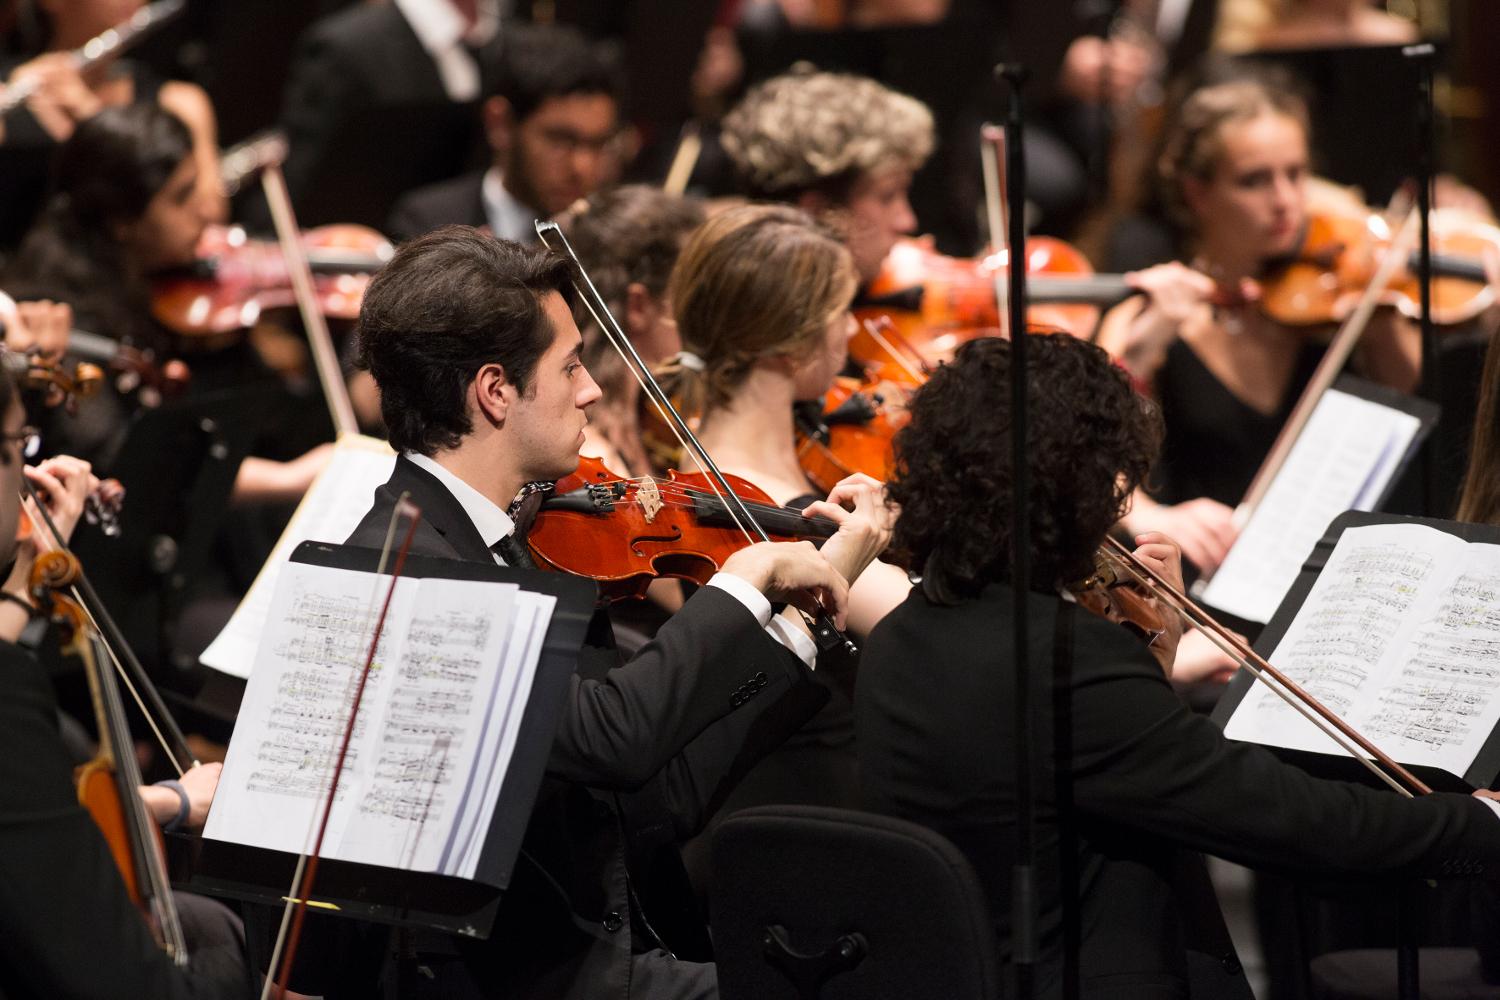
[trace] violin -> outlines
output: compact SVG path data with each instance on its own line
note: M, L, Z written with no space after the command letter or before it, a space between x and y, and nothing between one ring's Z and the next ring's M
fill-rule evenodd
M99 751L77 774L79 799L103 834L133 903L137 906L159 944L178 965L186 965L188 953L167 874L161 834L137 790L142 782L122 698L107 656L100 656L100 637L89 628L89 615L77 601L62 592L78 583L82 572L75 557L65 550L52 550L38 554L30 582L33 597L61 630L65 652L76 654L85 665L99 733Z
M1009 253L1005 249L973 260L942 255L926 239L902 239L887 256L877 277L868 285L855 312L856 319L887 317L906 341L915 347L927 363L948 359L959 344L974 337L1002 335L1003 327L995 295L996 278L1009 272ZM1087 340L1098 322L1099 309L1135 294L1120 275L1096 274L1083 254L1066 242L1048 237L1031 237L1026 244L1028 322L1065 330ZM850 345L851 357L870 361L867 343L858 333Z
M1167 633L1167 611L1152 592L1136 578L1122 571L1117 560L1110 557L1109 548L1101 548L1097 556L1094 574L1068 589L1080 606L1089 612L1121 626L1141 640L1157 658L1164 670L1171 671L1171 659L1159 640Z
M1395 235L1384 216L1353 206L1311 211L1300 248L1290 259L1274 262L1261 280L1261 293L1256 305L1269 317L1287 326L1307 326L1341 322L1349 315ZM1500 228L1457 209L1435 209L1432 214L1432 315L1436 325L1456 325L1476 318L1495 301L1495 292L1488 282L1482 262L1485 252L1500 251ZM1419 250L1411 250L1377 300L1414 320L1420 316Z
M799 464L810 481L821 491L828 494L839 481L854 473L863 473L885 482L893 472L893 440L896 432L910 420L904 404L912 385L867 376L863 379L841 376L821 401L798 404L794 417L797 434L796 448Z
M582 457L577 471L559 481L540 507L526 540L540 566L596 579L606 601L643 596L651 581L660 576L675 577L705 584L729 556L747 545L747 538L704 474L671 471L663 478L624 479L607 469L599 459ZM799 511L778 506L763 491L737 476L725 475L727 481L772 540L825 539L837 532L837 524L828 518L802 516Z
M158 275L153 282L152 313L165 327L188 338L217 338L254 325L264 310L297 305L292 276L280 246L276 242L250 239L241 227L211 226L203 232L194 265ZM364 226L333 224L302 233L302 246L314 275L317 305L323 316L350 321L356 319L368 281L390 258L395 250L382 235Z

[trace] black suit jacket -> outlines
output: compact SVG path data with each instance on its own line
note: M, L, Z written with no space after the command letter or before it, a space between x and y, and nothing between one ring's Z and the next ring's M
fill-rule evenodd
M316 22L299 40L286 87L279 124L290 142L285 175L300 221L306 225L351 221L378 228L401 193L459 174L472 162L481 140L477 102L454 102L447 96L435 64L395 5L360 3ZM481 69L491 60L481 54Z
M1215 854L1254 867L1325 874L1413 870L1436 873L1500 861L1500 817L1468 795L1436 794L1411 801L1364 786L1312 778L1259 746L1229 742L1210 721L1187 710L1143 646L1121 629L1046 594L1031 594L1029 604L1031 667L1037 680L1038 753L1068 761L1080 904L1082 995L1104 999L1188 996L1186 936L1175 885L1184 849ZM1002 949L1008 949L1011 864L1015 863L1012 622L1010 589L992 584L980 597L948 608L931 604L918 589L867 638L856 700L856 729L862 791L868 808L922 822L948 836L973 862L988 893ZM1062 908L1057 857L1063 837L1057 784L1051 771L1039 783L1039 894L1042 911L1044 996L1057 992ZM1052 732L1044 699L1049 697L1072 725ZM1049 692L1042 678L1058 678Z
M403 242L444 225L457 224L479 227L489 224L481 193L483 172L476 172L420 188L405 195L397 203L387 220L384 232L392 241ZM496 233L497 238L517 239L515 234Z
M596 614L559 725L544 784L529 825L520 861L489 943L460 942L467 978L483 996L556 998L630 995L630 955L653 942L633 936L626 853L684 838L699 828L743 770L792 732L820 707L826 695L795 656L771 639L743 605L717 588L704 587L628 662L619 665L606 614ZM391 512L403 492L424 512L411 551L424 555L483 561L492 556L459 502L431 475L402 457L388 482L377 490L372 508L347 542L377 547L383 543Z

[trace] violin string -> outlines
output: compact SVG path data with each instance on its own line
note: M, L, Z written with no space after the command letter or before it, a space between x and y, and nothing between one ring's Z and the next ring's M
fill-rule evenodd
M662 498L662 506L668 509L697 510L703 501L717 495L707 490L697 490L691 487L647 476L630 479L601 480L589 485L604 487L622 485L639 489L644 484L654 484ZM754 513L766 516L785 515L803 518L802 511L792 508L742 500L742 503ZM612 502L638 505L644 507L647 503L638 497L615 498ZM815 517L806 519L814 523L826 519Z
M718 468L696 437L687 431L685 423L620 327L560 228L556 224L537 220L534 227L543 244L556 252L546 237L549 232L557 235L575 269L574 285L590 314L660 416L668 425L685 454L691 455L702 471L707 482L749 544L753 544L758 540L769 541L769 536L751 514L741 497L734 493ZM809 632L816 640L820 627L811 614L797 609ZM834 628L834 633L850 653L855 651L854 644ZM825 620L832 623L820 597L814 595L813 600Z
M606 308L603 316L590 297L580 286L579 297L611 346L624 362L627 369L670 430L684 454L691 456L705 473L705 478L730 514L736 526L748 542L753 544L756 539L739 514L722 494L712 475L706 475L709 464L705 456L700 457L673 420L670 401L658 396L661 387L649 373L638 369L636 360L620 341L625 336ZM577 269L590 290L597 294L580 263Z
M178 777L185 773L166 737L112 645L104 641L103 647L115 672L125 686ZM40 502L37 492L28 479L23 477L23 502L29 500L54 538L61 539L50 516ZM70 595L82 610L95 634L102 637L103 631L76 583L69 588ZM38 540L47 545L53 545L42 535L37 535ZM66 546L62 546L62 551L67 551Z
M1412 798L1412 792L1403 786L1332 725L1320 717L1283 687L1276 678L1262 670L1214 628L1204 627L1187 608L1178 605L1175 601L1168 600L1163 602L1199 631L1240 666L1250 671L1252 676L1263 683L1289 706L1336 743L1376 777L1405 797ZM1105 552L1122 568L1136 580L1151 589L1159 592L1156 580L1107 548Z
M915 380L918 385L925 384L927 376L911 366L908 360L884 334L880 328L882 324L866 317L861 323L867 333L892 359L907 374ZM889 319L884 319L884 325L889 325Z

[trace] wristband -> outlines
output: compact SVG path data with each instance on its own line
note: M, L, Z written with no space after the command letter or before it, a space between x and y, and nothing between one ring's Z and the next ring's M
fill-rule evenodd
M171 833L181 828L187 820L191 811L191 805L189 797L183 785L175 779L167 779L154 783L158 787L169 788L179 796L179 808L177 814L162 827L164 832Z
M35 618L39 613L36 607L27 599L19 595L5 591L0 591L0 600L7 601L16 605L24 610L29 618Z

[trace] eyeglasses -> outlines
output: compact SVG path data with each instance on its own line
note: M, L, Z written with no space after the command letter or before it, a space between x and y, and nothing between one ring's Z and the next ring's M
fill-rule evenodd
M26 426L11 434L0 434L0 440L19 443L21 454L24 458L29 459L36 457L40 453L41 437L40 431L36 427Z
M541 128L538 133L544 144L553 152L559 155L570 156L581 150L597 156L612 154L618 151L622 145L624 133L618 129L602 136L587 136L565 128Z

